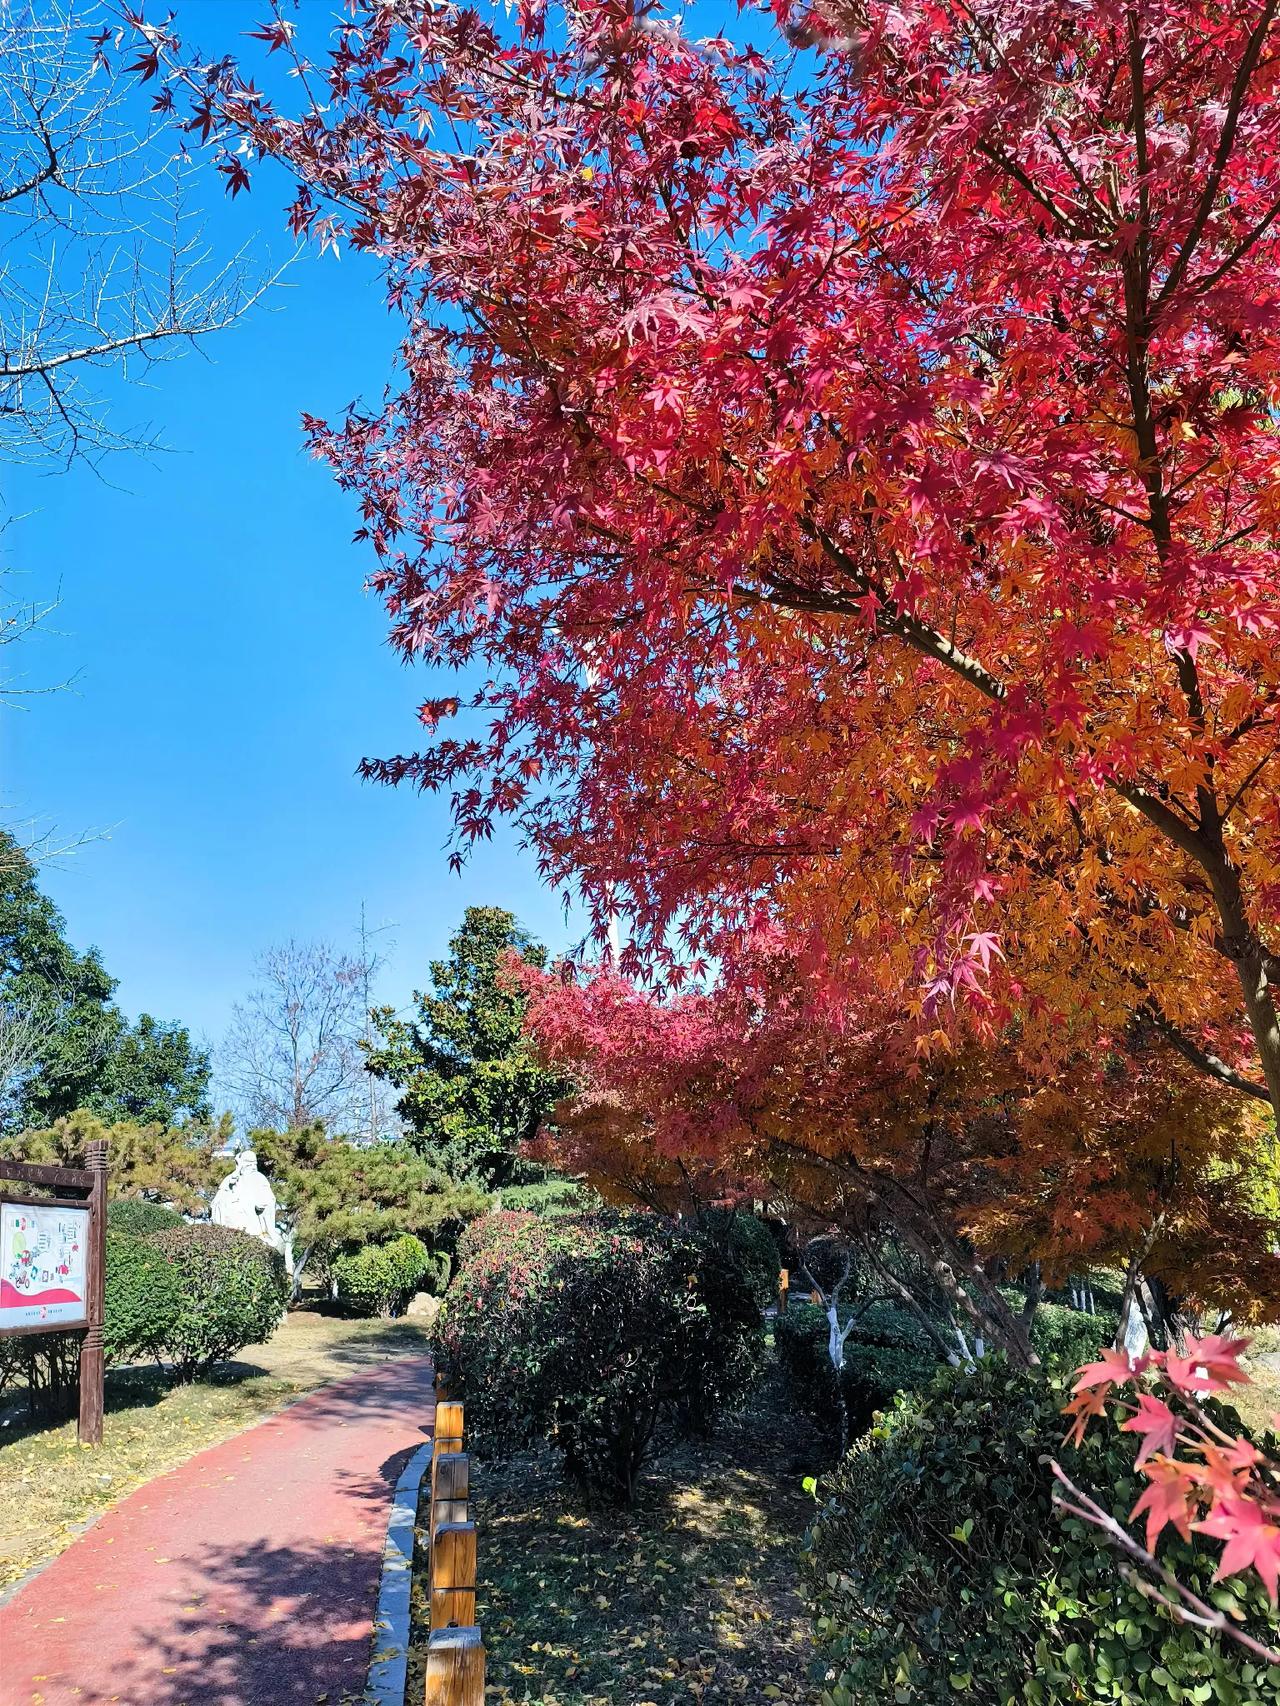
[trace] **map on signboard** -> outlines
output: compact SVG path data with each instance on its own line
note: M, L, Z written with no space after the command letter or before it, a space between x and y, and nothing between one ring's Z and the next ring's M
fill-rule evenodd
M86 1273L90 1210L53 1204L39 1205L0 1202L0 1332L17 1327L61 1326L82 1323L86 1320Z

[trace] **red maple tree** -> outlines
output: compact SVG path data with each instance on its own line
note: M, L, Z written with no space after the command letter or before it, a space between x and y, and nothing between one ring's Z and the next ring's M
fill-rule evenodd
M873 1262L875 1236L891 1233L969 1335L1031 1361L1029 1325L1043 1289L1094 1266L1113 1266L1160 1280L1191 1315L1226 1310L1239 1322L1271 1314L1280 1302L1280 1261L1272 1254L1277 1225L1256 1196L1263 1123L1244 1102L1194 1070L1153 1034L1122 1055L1070 1057L1053 1075L1028 1075L1015 1040L968 1039L918 1065L905 1054L895 1004L866 997L855 1018L842 1008L817 1017L805 977L784 949L761 947L714 988L661 999L606 968L587 979L521 968L530 1034L547 1064L575 1084L537 1146L537 1157L588 1179L607 1194L686 1214L708 1200L764 1199L803 1221L838 1226L861 1241ZM1026 1311L1011 1309L1001 1288L1020 1275L1026 1279Z
M630 961L678 980L716 963L733 972L764 920L793 943L807 1013L904 1001L922 1053L1016 1037L1018 1068L1051 1080L1084 1047L1105 1051L1151 1025L1202 1074L1279 1106L1280 865L1277 447L1280 0L838 0L806 15L782 6L792 46L694 39L657 6L588 0L559 12L525 0L509 30L464 8L356 0L326 62L309 65L280 12L256 33L295 61L301 109L274 106L228 61L187 61L165 26L144 25L139 67L202 135L237 138L219 164L237 193L255 153L282 159L298 176L292 228L378 253L406 327L399 373L383 408L308 425L313 445L358 499L399 648L474 681L423 705L428 750L368 765L370 775L450 789L463 842L515 816L551 877L584 893L603 935L615 910L631 922Z
M851 0L791 27L807 47L694 39L656 7L592 0L561 13L527 3L506 32L471 10L358 1L324 64L306 64L282 15L256 33L299 61L302 110L279 111L229 61L186 63L166 29L148 25L139 68L188 95L191 127L241 139L221 163L238 190L257 151L298 174L292 227L380 254L406 325L399 378L382 409L309 425L314 446L358 497L399 647L482 681L422 707L428 729L462 709L463 729L369 772L451 789L464 841L512 813L538 848L546 875L631 918L634 960L673 972L721 951L762 912L787 923L827 979L910 987L926 1031L964 999L996 1033L1016 1014L1028 1050L1051 1048L1072 1025L1114 1031L1141 1010L1200 1067L1258 1098L1280 1099L1274 931L1280 883L1280 810L1273 775L1280 673L1275 507L1280 102L1274 0Z

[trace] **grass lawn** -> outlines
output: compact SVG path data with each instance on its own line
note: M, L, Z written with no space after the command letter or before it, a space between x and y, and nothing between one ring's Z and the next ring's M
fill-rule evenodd
M107 1373L104 1443L97 1449L78 1446L75 1422L29 1428L22 1413L8 1412L0 1438L0 1592L65 1548L94 1516L137 1486L249 1426L315 1387L388 1357L426 1349L422 1333L413 1322L346 1320L304 1310L289 1315L268 1344L245 1348L236 1360L218 1365L207 1379L172 1389L153 1368L124 1369Z
M1259 1433L1270 1428L1279 1433L1273 1418L1280 1410L1280 1326L1268 1326L1244 1330L1252 1339L1250 1351L1242 1361L1253 1379L1250 1386L1235 1389L1227 1396L1252 1432Z
M678 1703L814 1702L820 1689L806 1679L814 1650L810 1626L796 1587L798 1543L814 1506L800 1485L816 1459L811 1435L768 1385L751 1413L727 1422L713 1440L681 1446L653 1461L634 1511L591 1507L560 1479L558 1461L550 1452L528 1455L508 1465L473 1464L471 1513L479 1529L478 1616L487 1650L486 1700L542 1706L674 1706ZM416 1639L407 1699L421 1699L425 1612L424 1571L415 1572Z

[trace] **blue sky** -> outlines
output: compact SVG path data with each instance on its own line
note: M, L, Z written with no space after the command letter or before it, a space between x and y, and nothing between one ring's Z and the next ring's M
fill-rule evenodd
M502 903L553 946L577 934L510 835L477 852L460 878L447 869L447 802L363 783L354 774L360 759L414 746L414 709L429 689L425 671L407 672L386 647L382 606L362 588L371 557L351 542L355 509L300 447L299 413L334 414L355 397L380 393L397 336L373 265L305 254L269 303L195 352L154 370L151 389L111 389L117 420L153 426L169 450L146 461L117 457L99 478L84 467L46 477L4 469L5 555L23 598L61 597L44 634L27 643L20 665L29 685L76 677L72 690L30 699L28 709L0 715L0 797L7 822L31 820L65 840L96 831L97 838L43 874L78 946L99 945L125 1008L183 1021L205 1040L217 1041L263 947L293 935L352 946L362 901L372 925L393 924L394 956L382 979L381 998L403 1004L469 903ZM260 171L251 194L229 203L211 172L203 192L212 244L224 256L253 238L261 267L290 251L280 212L289 195L283 175ZM234 48L265 11L258 0L177 0L178 19L207 50Z

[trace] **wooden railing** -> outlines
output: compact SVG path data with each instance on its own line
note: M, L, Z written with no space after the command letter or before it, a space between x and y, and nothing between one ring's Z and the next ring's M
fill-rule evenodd
M470 1472L464 1433L464 1406L445 1397L441 1391L437 1398L431 1474L429 1517L430 1631L428 1642L425 1689L425 1706L484 1706L485 1655L480 1629L476 1623L477 1544L475 1523L469 1520Z

